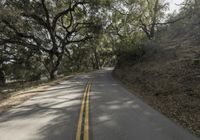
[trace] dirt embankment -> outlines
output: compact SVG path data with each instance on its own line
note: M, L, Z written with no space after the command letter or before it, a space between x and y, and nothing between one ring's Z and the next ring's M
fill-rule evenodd
M200 45L195 45L191 42L185 39L172 41L163 43L155 47L150 46L151 53L148 53L149 49L146 49L146 54L141 58L139 62L135 62L134 60L130 60L130 56L128 59L124 58L123 63L117 66L113 74L122 81L139 96L145 100L149 104L167 116L190 130L194 133L200 136Z

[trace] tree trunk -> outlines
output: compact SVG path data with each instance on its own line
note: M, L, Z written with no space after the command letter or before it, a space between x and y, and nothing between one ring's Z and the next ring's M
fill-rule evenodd
M52 67L50 73L50 80L55 80L57 77L58 68L61 63L62 57L62 55L58 55L60 56L57 56L57 59L54 65L53 60L52 58Z
M96 64L96 69L99 70L100 68L99 60L98 55L95 47L94 51L94 55Z
M0 86L5 85L6 81L5 74L1 68L0 70Z
M152 22L153 20L152 25L150 31L150 39L154 39L155 35L155 31L157 19L158 10L159 0L156 0L154 7L153 11L154 10L153 18L152 16Z
M57 69L55 70L54 68L50 73L50 80L55 80L57 77Z

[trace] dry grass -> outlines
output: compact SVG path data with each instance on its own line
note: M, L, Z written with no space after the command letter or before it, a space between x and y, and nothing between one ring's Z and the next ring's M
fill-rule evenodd
M196 135L200 136L200 64L193 62L199 57L200 51L200 46L192 46L189 41L184 41L180 44L176 43L177 41L173 43L166 43L161 46L160 51L152 56L149 60L148 57L144 57L142 62L132 65L130 63L126 64L115 70L115 75L125 83L130 88L135 91L137 95L145 99L145 101L151 105L156 109L160 111L167 116L187 128Z

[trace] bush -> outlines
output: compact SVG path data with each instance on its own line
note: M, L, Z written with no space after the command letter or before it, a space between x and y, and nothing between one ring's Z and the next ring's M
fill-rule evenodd
M117 68L119 65L119 67L124 63L128 64L126 63L128 63L132 64L136 62L141 61L142 56L145 54L144 47L144 45L142 44L137 44L139 45L135 45L130 47L128 46L122 50L118 52L117 64Z
M193 59L193 64L196 65L200 65L200 59L195 59L194 61Z

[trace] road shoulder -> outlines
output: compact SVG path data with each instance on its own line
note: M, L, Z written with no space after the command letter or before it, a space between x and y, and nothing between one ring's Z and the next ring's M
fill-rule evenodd
M1 114L7 111L13 107L19 105L33 97L39 94L40 94L44 93L47 89L53 86L55 86L59 84L61 82L66 80L70 80L69 79L74 77L74 75L69 75L71 76L66 76L53 81L48 82L40 85L29 88L27 88L11 93L11 96L7 98L0 101L0 114Z

